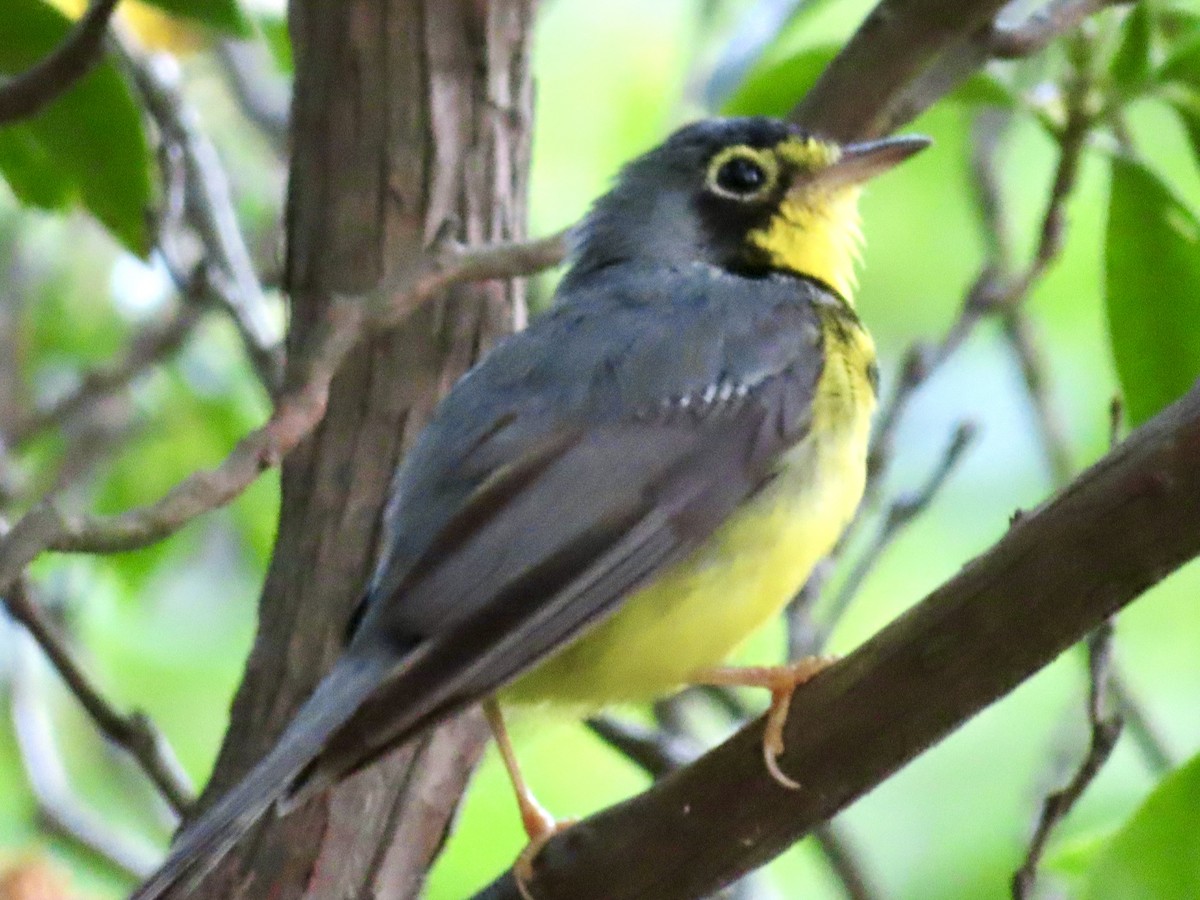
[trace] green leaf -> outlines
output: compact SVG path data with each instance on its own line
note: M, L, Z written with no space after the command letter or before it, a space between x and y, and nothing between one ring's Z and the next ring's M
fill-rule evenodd
M1125 20L1120 43L1111 61L1110 72L1114 86L1125 96L1132 96L1140 92L1147 82L1151 71L1151 52L1153 32L1151 5L1147 0L1142 0L1135 4Z
M24 204L49 209L63 208L70 203L74 192L71 181L55 166L54 161L29 127L22 122L0 129L0 171L4 174L17 198Z
M219 30L241 37L250 37L254 33L251 23L243 13L237 0L144 0L147 4L155 6L170 13L195 20Z
M812 86L839 50L840 45L825 45L805 50L772 64L756 68L721 108L724 115L769 115L785 117L796 103ZM972 75L950 94L947 100L968 105L1014 108L1018 100L1008 86L991 74L981 71Z
M263 15L258 18L257 22L273 60L282 72L290 74L294 71L294 63L287 20L282 16Z
M1043 862L1044 869L1054 873L1070 883L1072 897L1080 894L1083 883L1099 855L1107 848L1111 841L1114 833L1112 827L1099 831L1092 831L1058 842L1046 855Z
M840 48L836 45L826 45L803 51L778 62L755 69L725 103L721 111L726 115L761 115L786 116L798 99L809 90Z
M969 106L990 106L1010 109L1017 107L1017 98L1008 85L990 73L981 70L974 73L946 97L947 100Z
M1200 11L1194 8L1194 0L1181 0L1180 4L1160 3L1157 12L1160 28L1165 38L1169 41L1185 40L1200 33Z
M1164 779L1098 856L1088 875L1084 900L1133 900L1138 897L1158 900L1194 900L1200 896L1200 759L1198 755Z
M1156 74L1155 80L1159 82L1177 82L1200 91L1200 34L1183 42L1171 52Z
M1136 426L1182 395L1200 374L1200 222L1149 169L1128 159L1114 158L1106 243L1106 300L1110 338L1128 416Z
M148 212L152 199L151 158L139 108L125 81L112 64L105 61L34 117L0 130L0 170L21 200L37 206L57 208L74 199L82 203L129 249L144 256L149 250ZM58 46L71 29L72 21L39 0L5 0L4 25L0 29L0 74L14 75L24 71Z
M1171 97L1169 102L1182 124L1193 149L1193 153L1197 162L1200 163L1200 90Z

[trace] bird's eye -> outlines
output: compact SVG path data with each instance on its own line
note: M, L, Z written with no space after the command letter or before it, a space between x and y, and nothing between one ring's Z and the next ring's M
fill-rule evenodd
M726 193L737 196L744 196L756 194L767 181L768 175L757 161L743 156L735 156L722 164L716 174L715 185Z

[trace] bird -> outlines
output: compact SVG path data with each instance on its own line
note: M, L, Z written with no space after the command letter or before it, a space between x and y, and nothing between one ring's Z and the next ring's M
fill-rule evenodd
M584 716L611 704L656 698L691 684L758 685L772 692L762 746L766 769L783 788L797 785L779 764L789 699L827 660L744 668L724 665L731 652L786 605L841 534L861 500L878 377L874 346L855 309L856 268L862 245L858 200L862 185L928 146L928 138L906 135L842 144L773 117L708 118L684 126L626 166L572 232L567 269L546 312L495 346L445 396L397 470L382 517L379 559L351 621L342 653L260 763L181 831L160 868L131 896L145 900L197 883L262 816L285 813L464 707L482 703L510 775L529 842L516 867L527 894L536 850L562 826L539 805L521 775L505 726L506 709L547 704Z

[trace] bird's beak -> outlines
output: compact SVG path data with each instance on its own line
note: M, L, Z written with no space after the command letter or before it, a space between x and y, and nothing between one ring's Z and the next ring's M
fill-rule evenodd
M890 169L929 146L933 142L928 137L913 135L904 135L845 145L837 161L813 175L808 182L808 189L818 186L828 189L862 184Z

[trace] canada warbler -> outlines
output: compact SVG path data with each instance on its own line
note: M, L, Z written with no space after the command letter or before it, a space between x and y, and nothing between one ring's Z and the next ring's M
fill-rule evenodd
M774 669L715 669L737 644L781 609L840 535L862 496L870 415L875 403L875 351L851 304L860 239L857 199L860 184L928 145L924 138L901 137L839 147L775 119L743 118L691 124L628 166L575 232L571 260L552 309L493 350L450 391L399 468L384 519L384 552L355 617L344 652L265 758L236 786L181 832L165 864L134 896L152 898L183 879L199 878L272 804L288 805L328 786L468 704L484 701L515 783L532 848L555 827L521 783L496 703L551 703L587 712L612 702L655 697L691 682L762 685L774 693L763 750L773 776L790 785L777 764L789 694L820 665L812 660Z

